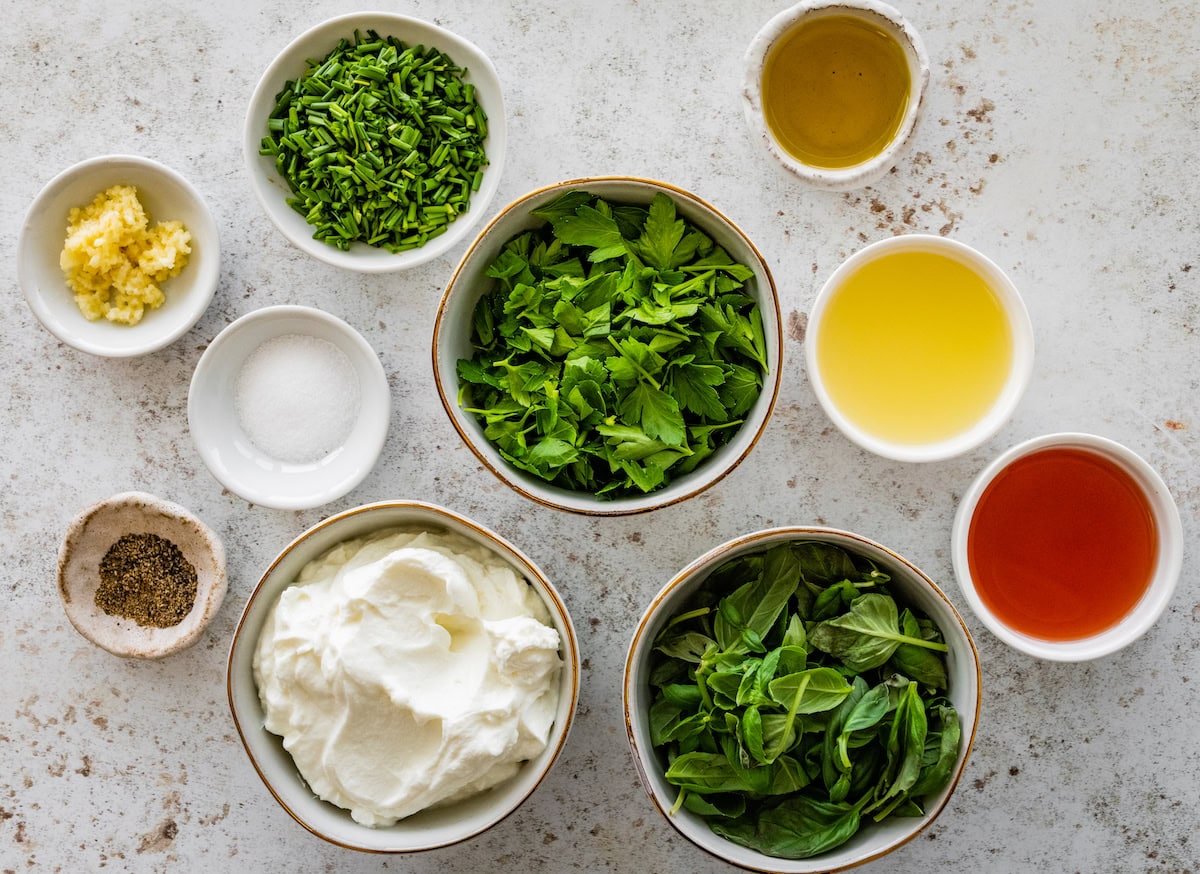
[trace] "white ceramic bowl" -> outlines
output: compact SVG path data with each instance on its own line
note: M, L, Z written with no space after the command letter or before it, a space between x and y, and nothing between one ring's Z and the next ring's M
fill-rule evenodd
M302 33L287 45L265 70L250 100L243 133L243 150L253 189L269 218L293 245L315 258L338 267L372 273L409 269L438 257L465 239L487 208L498 187L504 163L507 141L505 112L499 77L489 58L472 42L431 22L387 12L357 12L329 19ZM278 174L272 158L258 154L267 130L267 121L286 82L300 78L308 68L307 61L323 59L344 38L351 38L356 31L376 30L381 36L393 36L407 45L433 46L445 53L459 66L467 69L463 79L475 86L477 100L487 115L489 133L484 143L489 164L484 169L479 190L471 194L468 210L456 218L445 233L428 241L423 247L398 253L356 242L346 252L312 237L313 227L285 202L291 194L287 181Z
M116 656L156 660L189 647L199 640L221 606L227 590L224 548L216 534L185 508L144 492L119 493L84 510L70 523L58 556L58 589L67 617L81 635ZM166 627L144 626L133 620L105 613L96 603L101 563L109 549L122 537L129 534L153 534L171 541L196 571L196 592L192 609L177 625Z
M981 471L961 498L952 528L952 560L955 573L966 600L971 609L996 637L1018 650L1042 659L1058 661L1085 661L1111 654L1135 641L1147 632L1161 615L1175 590L1182 568L1183 534L1178 508L1160 475L1134 451L1117 442L1092 434L1064 432L1045 435L1020 443L1001 454ZM1068 448L1084 450L1104 457L1129 474L1145 495L1155 520L1158 540L1157 558L1149 586L1135 606L1115 625L1100 633L1078 640L1052 641L1030 636L1007 625L983 602L972 575L968 554L970 527L981 496L997 476L1017 459L1047 448Z
M783 341L778 299L773 279L765 259L741 229L711 205L687 191L665 183L630 177L590 177L562 182L534 190L502 209L474 240L447 285L435 321L432 350L435 381L445 409L458 433L484 466L514 490L548 507L596 516L640 513L673 504L700 493L722 479L748 455L766 426L777 397L782 375ZM765 334L769 369L760 395L735 436L695 470L672 481L667 487L642 495L600 501L593 494L564 490L509 465L486 438L476 417L459 407L456 361L473 356L471 337L473 315L477 302L491 284L484 272L507 242L519 233L544 224L531 213L570 190L586 191L616 203L648 204L657 192L665 193L675 201L678 216L691 222L721 245L735 261L748 266L755 276L747 286L759 305Z
M780 527L747 534L715 547L678 572L651 601L635 629L627 656L624 680L624 711L628 739L642 785L657 809L676 830L700 848L732 864L753 871L805 874L838 871L876 860L916 837L941 813L962 776L972 747L979 715L981 677L978 653L965 623L947 597L933 581L899 554L861 535L823 527ZM949 688L947 695L960 716L961 734L959 756L947 785L938 794L926 797L923 817L891 817L878 824L867 818L858 832L843 845L813 858L794 860L772 857L741 846L716 835L701 817L684 808L670 814L679 790L664 779L665 766L653 749L649 726L651 658L655 640L666 623L681 611L696 591L716 568L733 558L764 551L772 545L791 541L815 541L833 544L870 559L891 576L890 588L899 599L923 612L938 625L949 648L946 661Z
M79 350L104 357L133 357L166 347L193 327L207 308L216 290L220 269L220 248L216 224L201 194L179 173L151 159L129 155L112 155L90 158L61 172L43 187L29 208L19 234L17 258L18 281L35 316L58 339ZM152 222L179 220L191 234L192 251L182 272L161 284L167 300L156 310L148 310L137 325L116 324L105 320L89 321L78 309L58 261L65 241L69 209L89 205L96 195L117 184L133 185Z
M887 238L871 244L852 255L835 270L823 285L811 308L805 342L806 366L811 385L825 413L850 440L862 447L881 456L901 461L922 462L945 460L973 449L994 435L1011 416L1029 383L1034 359L1034 342L1032 324L1018 290L1004 272L982 253L958 241L934 235L914 234ZM930 443L902 443L889 440L865 429L844 414L827 388L819 363L822 323L831 300L851 275L868 263L896 252L932 251L963 264L983 279L995 293L1006 315L1013 345L1010 372L994 402L974 424L960 433Z
M912 139L922 108L930 74L929 59L921 39L916 31L896 8L876 0L807 0L780 12L767 22L752 41L745 53L742 92L744 115L754 136L760 140L780 165L802 180L816 187L829 190L846 190L870 185L887 173L904 153ZM882 152L864 162L843 168L824 168L803 162L783 148L770 130L764 118L762 88L764 64L773 46L801 22L823 16L856 16L892 35L904 51L911 85L903 117L892 141Z
M225 327L209 345L198 362L191 381L188 400L188 419L192 438L207 468L222 485L254 504L281 509L306 509L333 501L357 486L373 468L383 447L390 421L390 389L381 362L367 341L347 323L319 309L299 306L274 306L253 311ZM330 342L343 352L357 374L360 400L357 418L343 444L312 463L279 462L253 443L240 423L235 390L239 374L248 357L267 340L286 335L306 335Z
M301 825L319 837L345 848L378 853L401 853L432 849L462 841L488 829L518 808L546 776L564 747L579 695L579 650L574 628L564 602L542 571L514 546L479 524L444 508L420 502L394 501L357 507L324 520L300 535L275 558L250 596L236 630L229 654L227 687L234 723L252 764L273 797ZM315 797L297 771L290 754L283 748L280 738L267 731L253 673L253 655L262 628L282 591L292 583L303 566L340 542L394 526L432 528L457 533L495 552L526 578L545 602L562 642L559 702L547 748L506 783L462 801L422 811L389 827L372 828L353 821L348 812Z

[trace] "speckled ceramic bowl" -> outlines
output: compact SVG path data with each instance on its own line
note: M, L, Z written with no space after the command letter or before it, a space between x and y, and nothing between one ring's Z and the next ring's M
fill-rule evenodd
M32 203L21 227L17 250L17 278L30 307L43 326L63 342L79 350L103 357L132 357L154 352L174 342L191 329L205 312L217 288L220 271L220 250L217 226L201 193L181 174L151 159L130 155L108 155L88 159L65 170L48 182ZM116 324L103 319L89 321L78 308L59 264L71 208L87 206L98 194L115 185L133 185L152 223L180 220L191 235L191 253L181 273L161 283L166 300L157 310L148 310L137 325Z
M119 493L83 511L70 524L58 556L58 588L68 619L81 635L114 655L155 660L195 645L217 613L226 593L225 553L220 540L201 520L179 505L142 492ZM96 595L101 583L100 566L108 550L122 537L129 534L153 534L172 542L196 571L197 583L193 607L179 623L165 628L139 624L133 619L107 613L97 605Z
M340 15L313 26L284 47L264 72L249 102L243 133L243 153L254 192L272 222L295 247L326 263L347 269L371 273L405 270L440 256L465 239L486 210L500 183L507 143L505 108L498 73L487 55L470 41L434 23L390 12L374 11ZM286 82L297 79L306 72L308 61L324 58L343 39L351 39L355 31L375 30L382 36L393 36L408 45L432 45L449 56L457 65L467 70L464 79L475 87L477 101L487 114L488 134L485 143L487 159L478 190L471 195L469 209L451 222L447 231L415 249L397 253L356 241L347 252L313 238L314 228L285 201L292 195L288 184L275 167L272 157L259 155L262 140L267 134L267 121Z
M390 501L353 508L325 519L296 538L274 559L251 594L234 635L228 660L227 689L234 722L252 765L276 801L304 828L329 842L349 849L378 853L403 853L434 849L462 841L483 832L515 811L536 789L552 768L566 741L579 696L580 664L577 638L565 604L542 570L516 547L474 521L436 505L410 501ZM252 664L260 633L281 592L295 581L302 567L341 542L387 528L401 527L451 531L490 549L525 577L545 603L561 640L560 654L563 664L559 681L559 700L547 747L508 781L475 796L420 812L389 827L372 828L353 821L348 812L314 796L278 737L266 730Z
M832 190L845 190L866 186L878 180L892 168L908 148L921 112L930 75L929 59L919 34L897 9L878 0L805 0L780 12L766 23L750 44L745 55L742 91L744 115L751 130L783 168L814 187ZM896 134L882 151L861 163L839 168L818 167L800 160L781 145L767 125L764 115L762 88L764 66L772 49L799 24L826 16L850 16L859 18L893 36L905 54L910 82L909 94Z
M715 547L682 569L655 596L635 628L626 661L624 681L624 709L628 739L640 779L654 806L678 832L704 850L728 862L748 870L784 874L812 874L837 871L877 860L909 841L926 829L946 806L963 773L972 745L979 716L981 676L979 658L973 639L957 610L937 585L909 561L888 548L858 534L821 527L780 527L747 534ZM794 860L772 857L738 845L715 834L701 817L684 808L670 813L679 791L664 779L665 764L652 747L649 722L651 692L649 680L655 640L668 621L678 614L714 570L732 558L762 552L773 545L791 541L814 541L830 543L868 558L891 576L890 588L897 596L935 620L949 648L946 659L949 688L947 695L959 714L961 729L960 752L948 783L940 792L925 798L925 813L918 817L891 817L879 823L868 821L846 843L814 858Z
M473 242L448 283L437 312L432 347L435 382L445 410L462 439L486 468L517 492L541 504L563 510L594 516L633 514L668 506L697 495L721 480L746 458L765 428L774 407L782 379L783 347L781 318L775 284L766 260L743 231L713 206L688 191L662 182L621 176L580 178L539 188L514 201L498 213ZM478 419L460 406L457 360L473 356L472 337L474 308L491 283L484 273L507 242L522 232L545 224L531 212L572 190L586 191L614 203L648 204L657 193L664 193L675 202L678 216L694 224L728 252L735 261L747 266L754 274L746 287L756 300L761 314L768 366L761 393L733 437L693 471L675 478L666 486L650 493L605 500L589 493L570 491L550 484L509 464L488 440Z

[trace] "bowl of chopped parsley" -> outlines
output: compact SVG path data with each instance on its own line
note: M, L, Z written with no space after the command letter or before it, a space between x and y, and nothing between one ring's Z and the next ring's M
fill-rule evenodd
M383 272L410 268L440 256L466 237L498 188L506 144L505 114L499 78L489 58L470 41L430 22L391 13L373 12L339 16L313 27L287 45L264 72L251 98L243 134L243 149L255 193L272 222L296 247L328 264L364 272Z
M937 585L908 560L862 535L821 527L781 527L746 534L712 549L679 572L652 600L635 629L625 664L624 707L628 739L643 788L668 822L693 843L727 861L752 870L804 874L840 870L880 858L926 829L946 806L965 769L980 714L979 654L960 615Z
M643 512L685 500L718 482L746 457L765 428L777 396L781 376L782 340L777 293L766 261L744 233L714 207L689 192L664 183L627 177L591 177L537 189L504 208L475 239L447 286L436 317L432 350L437 389L454 427L485 467L518 492L549 507L586 514L613 515Z

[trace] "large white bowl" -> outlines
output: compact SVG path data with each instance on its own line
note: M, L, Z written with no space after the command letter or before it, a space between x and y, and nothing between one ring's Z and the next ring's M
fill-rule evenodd
M499 186L507 143L505 112L499 77L490 59L474 43L433 23L403 15L384 12L358 12L331 18L309 29L289 43L269 65L254 90L247 111L243 135L243 150L253 189L269 218L292 244L308 254L331 265L362 272L386 272L411 268L440 256L464 239L482 216ZM280 176L271 157L258 154L262 140L267 134L267 121L286 82L304 75L308 60L319 60L333 50L341 39L352 37L356 29L362 32L375 29L381 36L392 36L408 45L433 46L445 53L459 66L466 68L465 79L476 87L476 98L488 116L488 135L484 143L488 159L479 189L470 196L469 209L450 224L447 231L419 248L397 253L356 241L347 252L313 238L313 227L285 202L292 195L287 181Z
M194 371L188 395L188 421L193 441L208 470L223 486L254 504L279 509L303 509L318 506L340 498L360 483L373 468L382 450L390 423L391 397L386 375L375 352L361 334L341 319L315 308L284 305L263 308L244 315L223 329L204 351ZM343 352L357 375L360 393L359 413L345 441L322 458L308 463L290 463L274 459L253 443L241 426L236 406L236 381L244 362L261 344L273 338L293 334L311 336L331 343Z
M432 347L435 382L444 407L459 435L486 468L517 492L541 504L563 510L598 516L640 513L677 503L700 493L725 477L749 454L765 428L775 404L782 377L783 343L779 304L774 282L766 260L743 231L713 206L688 191L663 182L620 176L580 178L536 189L503 208L475 239L450 279L437 312ZM531 213L570 190L586 191L615 203L649 204L656 193L664 193L673 199L679 216L694 224L754 274L747 287L759 306L766 340L768 368L761 393L734 437L694 470L649 494L602 500L589 493L565 490L511 466L487 439L477 418L460 407L456 361L473 356L471 338L474 310L479 299L493 284L484 273L507 242L520 233L545 223Z
M155 161L132 155L111 155L92 158L68 168L47 183L30 206L20 230L17 255L18 282L34 315L56 338L81 351L105 357L131 357L149 353L169 345L191 329L205 312L217 288L220 269L220 248L216 224L200 192L179 173ZM136 186L139 200L153 222L180 220L191 235L191 253L182 272L161 284L167 300L157 310L148 310L137 325L120 325L103 319L90 321L79 311L58 261L65 241L69 209L88 205L100 193L117 184Z
M861 535L823 527L780 527L750 533L717 546L682 569L654 597L636 627L627 656L624 680L624 712L628 739L641 782L656 808L677 831L702 849L726 861L749 870L785 874L813 874L842 870L875 860L913 839L939 816L961 778L971 749L979 716L981 676L978 653L965 623L944 593L930 578L899 554ZM946 660L949 687L947 695L960 715L962 738L957 762L947 785L938 794L925 798L926 813L919 817L891 817L879 823L867 821L849 842L811 859L790 860L772 857L741 846L716 835L702 818L684 808L670 813L679 790L664 779L665 764L660 761L652 745L649 726L651 658L655 640L666 623L679 612L714 570L735 557L761 552L775 544L790 541L817 541L831 543L870 559L891 575L890 589L904 602L920 610L937 624L949 649Z
M577 638L565 603L542 571L516 547L493 532L459 514L431 504L408 501L391 501L362 506L331 516L300 535L275 558L252 593L234 634L228 661L227 690L234 722L250 761L273 797L299 824L317 836L345 848L375 853L404 853L444 847L479 834L509 815L530 796L549 772L565 744L578 699L580 662ZM353 821L348 812L316 797L305 783L279 737L267 731L253 673L253 655L262 628L282 591L294 582L303 565L344 541L397 525L448 530L490 549L525 577L545 603L560 637L563 666L560 675L559 701L547 748L508 781L480 794L452 804L427 809L388 827L372 828Z
M1137 640L1151 628L1162 614L1175 590L1182 570L1183 534L1179 510L1161 476L1138 454L1120 443L1093 434L1065 432L1045 435L1025 441L1003 452L981 471L963 495L953 521L951 542L953 567L964 597L971 609L995 636L1013 648L1032 656L1053 661L1085 661L1109 655ZM1146 498L1154 518L1158 540L1157 560L1147 590L1124 618L1103 632L1078 640L1052 641L1033 637L1007 625L989 608L980 595L970 568L968 553L971 523L980 499L987 488L1005 469L1022 457L1049 448L1079 449L1096 454L1114 463L1131 477Z

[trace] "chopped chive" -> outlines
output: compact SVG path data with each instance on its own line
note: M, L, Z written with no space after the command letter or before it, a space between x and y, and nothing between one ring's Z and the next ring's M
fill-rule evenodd
M355 240L396 252L414 248L441 233L469 206L470 192L478 190L487 161L483 145L487 134L486 113L478 103L474 86L461 78L467 72L434 47L406 45L391 37L357 31L321 60L309 60L307 73L285 85L277 97L258 151L272 160L292 190L288 202L314 229L313 237L344 250Z

